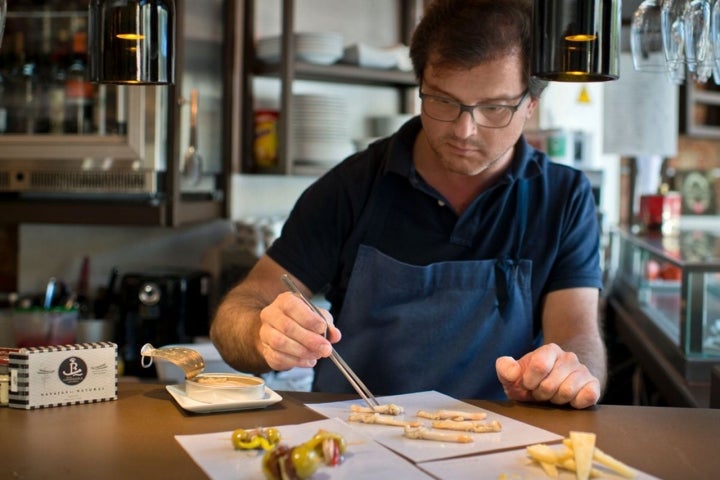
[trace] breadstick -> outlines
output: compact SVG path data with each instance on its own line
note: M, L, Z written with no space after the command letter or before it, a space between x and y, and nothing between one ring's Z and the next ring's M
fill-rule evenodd
M405 426L403 436L413 439L419 439L460 443L470 443L474 441L470 435L462 434L453 434L445 432L434 431L421 426L419 427Z
M373 408L353 404L350 407L351 412L358 413L378 413L392 415L398 415L404 413L404 408L400 406L393 404L385 404L377 406Z
M349 416L348 420L352 422L357 422L369 424L377 424L393 426L410 426L414 427L423 425L421 422L413 421L405 421L397 420L391 416L374 413L354 412Z
M438 410L431 412L420 410L415 414L419 417L435 420L444 420L449 419L457 421L470 420L484 420L488 415L484 412L466 412L455 410Z
M501 424L495 420L490 422L466 421L438 420L432 422L432 428L442 429L464 431L479 433L498 432L502 430Z

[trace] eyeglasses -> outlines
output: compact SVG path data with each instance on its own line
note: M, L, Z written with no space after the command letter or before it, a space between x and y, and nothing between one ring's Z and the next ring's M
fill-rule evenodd
M448 122L453 122L457 120L463 112L468 112L475 123L480 126L488 128L503 128L509 125L514 115L528 96L530 90L526 89L519 101L516 105L479 104L471 105L466 105L445 97L427 94L420 92L419 96L422 102L422 111L431 118L439 121Z

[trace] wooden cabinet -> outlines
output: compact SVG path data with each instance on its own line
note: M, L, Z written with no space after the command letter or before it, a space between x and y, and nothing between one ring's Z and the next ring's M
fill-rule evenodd
M9 105L10 109L31 112L34 117L25 116L24 127L0 128L0 224L44 223L63 224L175 226L227 217L233 124L239 119L232 115L233 96L232 79L235 58L230 51L238 12L236 0L176 0L176 84L172 86L134 86L94 85L94 97L87 99L93 110L88 120L92 125L83 132L51 126L53 121L42 122L43 114L52 111L59 97L60 107L68 105L64 71L77 54L75 42L69 42L76 34L79 38L87 32L87 2L71 1L29 5L9 12L0 66L4 80L17 83L32 94L11 97L22 105ZM200 182L190 182L181 175L182 159L188 143L189 106L187 101L193 88L199 91L199 150L203 156L204 174ZM11 67L10 62L29 65L24 68ZM0 102L6 102L10 96L5 89ZM27 73L31 67L35 73L31 78Z
M242 114L242 159L241 172L250 173L259 171L253 159L254 128L254 103L253 78L260 77L277 78L280 82L278 106L277 141L278 158L275 166L263 169L262 173L293 174L293 161L288 146L292 141L293 133L288 120L291 116L293 91L295 82L304 80L351 85L366 85L396 89L400 98L398 111L408 111L412 101L410 97L417 82L412 72L396 69L382 70L339 63L322 65L296 60L295 19L297 7L308 8L307 4L290 0L280 1L281 14L280 57L277 63L265 63L259 60L255 50L256 32L256 0L246 0L244 15L244 72L242 84L243 109ZM386 8L398 9L397 42L407 45L413 28L422 10L423 2L418 0L397 0L383 3ZM367 15L376 16L382 14L366 8ZM343 7L338 4L338 16ZM329 31L335 27L326 27Z

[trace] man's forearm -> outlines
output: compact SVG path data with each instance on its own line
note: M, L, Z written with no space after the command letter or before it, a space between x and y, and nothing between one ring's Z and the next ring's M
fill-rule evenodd
M604 390L607 378L607 360L605 346L602 340L599 336L587 334L589 335L579 335L567 341L560 345L563 350L575 353L579 359L600 382L602 390Z
M210 337L225 362L236 369L245 372L258 374L271 370L258 351L257 347L258 333L260 324L259 313L263 306L256 296L250 294L246 287L238 286L233 289L221 303L211 324Z

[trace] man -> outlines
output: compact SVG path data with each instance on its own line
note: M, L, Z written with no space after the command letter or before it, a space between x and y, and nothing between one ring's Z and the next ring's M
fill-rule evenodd
M230 291L219 307L210 333L223 358L236 369L257 373L301 367L315 367L314 389L322 391L353 391L328 358L332 344L377 396L434 389L459 398L508 398L520 401L545 401L585 408L598 402L606 376L605 354L597 316L600 281L598 224L589 183L579 171L553 163L523 140L522 129L533 113L545 84L529 76L531 7L524 0L438 0L431 4L413 36L410 51L420 88L422 112L392 136L345 160L304 192L291 213L281 235L241 284ZM324 290L332 308L322 320L283 286L280 275L289 272L307 296Z

